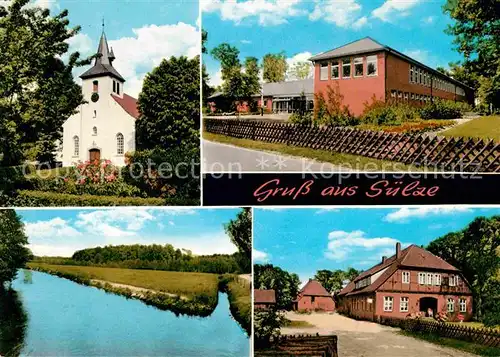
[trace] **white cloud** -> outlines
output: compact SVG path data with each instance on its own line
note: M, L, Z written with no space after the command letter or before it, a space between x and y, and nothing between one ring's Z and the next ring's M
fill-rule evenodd
M79 33L74 36L70 38L66 41L69 45L68 53L72 53L78 51L82 57L91 56L95 51L95 49L91 39L87 34Z
M75 225L85 230L86 232L100 236L110 237L131 236L135 236L137 231L138 231L143 227L146 222L155 220L155 217L145 209L137 208L124 208L119 210L113 209L99 210L79 213Z
M384 221L391 222L407 222L411 218L423 218L428 216L445 215L449 215L459 213L471 212L469 208L461 206L444 206L442 207L423 207L413 208L403 207L396 211L392 212L388 214L384 217Z
M235 0L222 1L224 0L200 0L200 6L202 11L207 13L212 12L219 12L222 20L229 20L239 24L245 19L250 18L256 18L261 26L270 26L279 25L287 22L287 18L301 15L304 12L297 7L301 0L289 0L285 1L273 0L250 0L238 2Z
M170 226L175 226L175 222L174 221L170 221L168 222Z
M353 25L354 20L363 7L355 0L315 0L315 6L313 11L309 15L309 19L312 21L323 20L329 23L333 23L339 27L347 28Z
M36 244L32 244L28 245L28 247L34 255L39 256L50 256L71 257L75 252L75 251L84 249L89 247L84 243L80 243L74 242L76 243L61 245L54 245Z
M358 30L364 27L368 24L368 19L365 15L354 22L352 26L353 29Z
M397 16L408 16L410 9L418 4L422 0L386 0L381 6L377 8L372 11L372 15L377 18L383 21L387 22L391 22L392 19Z
M32 0L24 7L29 8L40 7L46 9L52 10L56 10L60 8L60 6L56 0ZM12 5L12 0L9 0L5 1L5 0L0 2L0 6L4 6L6 8L10 7L11 3Z
M215 87L220 86L223 82L222 77L222 73L220 68L219 70L213 73L209 73L209 83L211 87Z
M244 40L239 41L243 44L251 44L252 42L253 41L242 39Z
M421 20L422 24L427 25L432 24L434 22L435 18L435 16L429 16L427 17L426 17Z
M298 63L303 62L309 62L309 58L313 57L312 56L312 53L307 51L306 52L302 52L297 54L292 57L286 59L287 64L288 66L287 79L290 80L294 80L298 79L289 71ZM310 74L309 72L309 78L312 78L314 69L311 62Z
M267 263L269 260L269 256L267 252L256 250L258 249L253 249L253 256L252 254L253 260L254 262Z
M332 212L338 212L341 210L337 208L333 208L329 207L327 208L323 208L316 211L315 214L322 214Z
M76 236L81 236L81 233L72 227L69 222L59 217L57 217L47 221L39 221L31 223L25 223L25 232L30 239L33 238L37 239L40 238L53 238L62 237L70 239Z
M357 250L356 256L361 251L371 251L377 249L388 249L396 244L398 240L388 237L373 237L375 238L366 237L366 233L360 230L348 232L340 230L329 232L327 248L324 254L326 258L339 261L344 260L349 256L352 256L354 251ZM372 254L373 255L378 256L378 254Z

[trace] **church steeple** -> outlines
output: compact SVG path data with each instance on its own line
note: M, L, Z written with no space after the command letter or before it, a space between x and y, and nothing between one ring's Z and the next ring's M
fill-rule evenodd
M115 58L112 48L110 51L104 30L104 21L103 23L103 30L100 38L95 60L93 67L88 70L79 77L85 79L93 78L97 77L108 76L114 77L122 82L125 82L124 78L119 74L113 66L112 63Z

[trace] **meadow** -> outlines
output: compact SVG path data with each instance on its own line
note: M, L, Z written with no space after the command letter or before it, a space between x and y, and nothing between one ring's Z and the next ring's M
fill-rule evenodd
M133 286L176 295L190 299L194 298L201 295L209 296L216 299L218 291L218 275L205 273L177 272L167 271L112 268L85 266L55 265L42 263L30 262L27 266L32 269L50 270L77 276L84 279L97 280Z

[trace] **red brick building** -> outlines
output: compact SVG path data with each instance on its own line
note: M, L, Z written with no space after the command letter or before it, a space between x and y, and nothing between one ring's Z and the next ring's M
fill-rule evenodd
M275 290L269 289L270 290L258 289L254 289L254 308L257 309L267 309L271 308L275 306L276 302Z
M472 291L459 270L445 261L422 248L412 245L401 251L401 245L397 242L395 255L389 258L383 257L380 263L362 273L346 286L339 294L339 311L362 319L377 320L381 317L405 318L409 315L421 312L427 316L432 309L432 315L442 312L448 313L451 320L456 320L459 313L467 320L472 317Z
M299 292L296 299L294 301L294 310L305 311L303 310L312 311L316 310L329 311L335 311L335 304L333 298L319 282L315 280L310 279L306 284Z
M472 105L474 101L474 93L472 88L425 65L402 53L367 37L362 39L314 56L310 59L314 65L314 94L325 93L328 85L338 88L340 92L344 97L343 104L348 106L351 112L358 116L362 114L365 102L371 103L374 95L378 100L386 101L390 100L407 102L415 104L423 104L437 98L466 102Z

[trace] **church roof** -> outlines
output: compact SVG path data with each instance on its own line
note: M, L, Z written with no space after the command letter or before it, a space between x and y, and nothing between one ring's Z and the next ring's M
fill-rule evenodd
M136 119L138 119L140 115L137 105L137 99L130 96L124 93L123 94L123 98L120 97L113 94L111 94L111 95L116 102L130 115Z
M104 76L111 76L125 83L125 80L117 71L113 66L112 63L115 58L112 48L110 51L107 41L104 31L103 30L99 43L97 52L97 56L94 62L94 66L82 74L79 78L85 79Z

